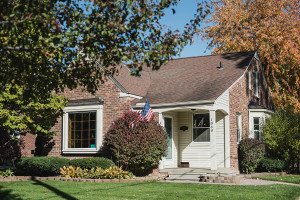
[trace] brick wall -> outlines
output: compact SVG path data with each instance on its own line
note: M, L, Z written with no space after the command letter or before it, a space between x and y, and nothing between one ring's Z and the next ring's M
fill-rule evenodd
M120 90L111 80L107 80L104 84L101 85L95 95L93 95L82 89L84 88L79 88L72 90L66 89L64 93L60 94L67 97L71 100L76 99L80 99L93 98L97 97L104 101L103 108L103 137L115 119L121 116L124 112L129 110L131 103L135 98L124 97L126 98L119 98ZM48 156L59 156L57 157L64 156L61 154L62 148L62 117L59 117L55 126L51 130L57 134L52 138L55 144L51 151L49 152ZM35 149L35 136L29 134L23 138L25 141L25 148L22 155L25 157L32 156L31 151ZM83 155L75 155L67 156L71 158L76 157L86 157ZM93 156L91 155L85 155L88 156Z
M238 170L238 155L237 132L237 117L236 119L237 113L242 114L242 138L249 136L249 118L248 105L251 100L266 108L273 109L273 104L270 95L269 95L267 86L264 81L263 70L260 68L259 63L255 58L250 66L248 70L240 80L232 86L233 87L229 90L230 122L230 165L232 169ZM254 83L253 76L253 72L254 70L258 72L258 97L254 96L253 83ZM251 91L249 88L249 73L251 73Z

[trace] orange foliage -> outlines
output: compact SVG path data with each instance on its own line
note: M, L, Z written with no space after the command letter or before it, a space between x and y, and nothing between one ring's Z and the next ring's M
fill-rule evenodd
M265 69L265 73L276 108L288 108L294 110L294 112L300 112L300 68L299 64L300 56L299 48L300 38L300 20L299 16L300 10L300 4L299 0L217 0L212 2L213 6L213 12L207 22L212 22L214 25L207 27L204 33L204 38L211 40L209 46L214 48L213 53L221 53L256 50L260 53L262 63Z

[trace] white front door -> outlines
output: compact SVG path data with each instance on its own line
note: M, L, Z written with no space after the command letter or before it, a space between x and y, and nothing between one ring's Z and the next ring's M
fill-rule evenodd
M176 164L174 160L174 154L173 150L174 146L173 131L173 118L171 117L166 117L165 115L164 120L164 127L166 132L168 136L167 143L168 141L168 146L166 154L167 154L166 157L163 158L163 164L164 168L171 168L176 167Z

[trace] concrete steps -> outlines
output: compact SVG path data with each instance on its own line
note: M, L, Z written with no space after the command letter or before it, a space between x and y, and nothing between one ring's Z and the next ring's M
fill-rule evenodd
M213 170L205 169L185 168L175 168L171 169L163 169L159 171L165 175L165 180L170 181L195 181L199 182L218 183L229 183L238 184L243 180L243 176L239 176L236 171L233 171L229 169L225 169Z

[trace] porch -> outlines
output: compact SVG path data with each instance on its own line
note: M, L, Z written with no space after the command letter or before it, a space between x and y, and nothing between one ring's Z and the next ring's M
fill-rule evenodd
M159 121L162 126L164 126L168 136L168 147L166 157L162 158L159 166L160 170L168 169L168 172L175 173L208 173L213 174L230 171L230 147L229 118L227 106L218 106L215 101L214 103L194 105L163 108L154 108L154 111L159 113Z

